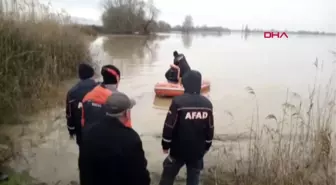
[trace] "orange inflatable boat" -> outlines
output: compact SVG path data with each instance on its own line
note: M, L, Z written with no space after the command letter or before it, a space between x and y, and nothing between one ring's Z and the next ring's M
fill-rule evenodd
M184 89L182 85L178 84L171 83L167 82L160 82L156 84L154 90L157 96L172 97L181 95L184 93ZM202 82L201 91L202 92L209 91L210 89L210 82L205 80Z

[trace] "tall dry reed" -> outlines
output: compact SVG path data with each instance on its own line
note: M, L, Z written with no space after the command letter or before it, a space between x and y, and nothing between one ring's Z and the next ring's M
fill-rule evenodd
M262 118L259 118L259 107L257 94L252 87L246 88L248 93L252 95L256 102L255 111L250 127L249 142L245 144L247 148L245 154L243 150L231 156L224 148L220 153L218 165L205 173L205 184L226 185L335 185L335 170L336 166L335 155L335 143L332 141L333 133L336 122L335 118L336 112L336 72L334 69L326 86L319 84L317 78L309 93L309 97L307 101L302 98L296 93L288 91L286 100L282 106L282 115L278 116L270 113L266 118L271 125L262 125ZM319 67L320 62L316 61L315 64L317 74L322 72ZM243 143L236 144L243 149Z
M0 119L0 123L8 123L12 121L16 121L20 116L34 111L41 108L36 102L46 102L41 100L45 99L45 95L59 85L61 81L74 75L78 63L89 59L87 48L87 42L82 35L80 30L71 25L70 17L64 12L59 13L53 12L49 5L44 5L34 0L0 0L0 77L0 110L1 114Z

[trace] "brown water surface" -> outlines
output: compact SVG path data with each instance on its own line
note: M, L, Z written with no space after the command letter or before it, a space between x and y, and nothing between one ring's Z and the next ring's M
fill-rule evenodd
M164 80L164 73L172 62L174 50L184 53L191 67L200 71L204 79L211 80L211 90L208 94L214 105L216 134L225 137L227 141L215 143L215 145L224 145L231 151L239 150L230 146L230 142L235 140L236 136L247 132L254 111L256 107L255 99L244 89L248 86L252 87L257 96L260 118L260 124L267 123L264 119L270 113L279 114L286 97L287 89L300 94L303 99L307 98L309 88L315 77L316 69L313 64L318 56L320 62L324 61L323 72L319 73L319 79L326 80L332 67L333 56L328 52L336 48L335 37L307 36L291 36L287 39L264 39L261 35L252 36L246 39L237 34L218 36L199 36L172 34L164 34L156 38L147 38L140 36L120 36L100 37L92 43L90 50L97 66L97 73L103 64L114 64L120 68L122 75L120 89L137 100L137 104L132 111L132 117L134 128L142 137L150 171L156 176L160 175L162 161L165 156L161 153L160 136L170 99L156 98L153 89L155 83ZM78 176L77 163L78 149L74 141L70 141L66 128L63 109L56 109L49 113L42 113L42 116L36 116L35 124L25 126L25 130L34 130L37 134L26 136L23 158L17 159L12 162L12 166L16 169L29 170L32 176L47 182L66 184L72 181L77 181ZM213 154L207 155L207 161L216 160ZM42 139L45 143L34 146L33 141L37 141Z

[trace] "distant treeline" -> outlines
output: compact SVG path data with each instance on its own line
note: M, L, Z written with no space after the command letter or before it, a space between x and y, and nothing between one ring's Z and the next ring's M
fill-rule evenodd
M263 33L267 31L270 32L281 32L279 33L286 32L288 34L305 35L336 35L336 33L327 32L311 31L306 31L302 30L298 31L279 30L272 29L270 30L263 30L259 29L249 30L248 31L244 30L243 30L234 29L230 31L233 32L237 32L254 33Z
M172 32L195 33L205 33L218 34L236 32L242 32L246 34L251 33L257 33L267 31L265 30L260 30L256 29L252 30L248 28L248 25L243 26L241 30L231 30L231 29L219 26L209 26L205 25L201 26L195 26L191 15L187 15L180 25L173 26L162 20L158 20L158 17L160 10L154 5L153 0L129 0L125 1L117 0L102 0L103 12L101 16L102 26L94 25L75 25L73 26L78 27L84 32L91 35L104 34L137 34L146 35L159 32ZM286 33L308 35L336 35L333 33L303 31L295 32L291 31L286 31ZM277 32L276 30L266 30L271 31Z
M286 32L287 34L306 35L331 35L335 37L336 33L325 32L313 31L291 31L283 30L285 31L271 29L273 30L263 30L259 29L249 30L248 31L240 29L232 29L216 26L218 27L199 26L194 27L188 30L189 33L210 33L208 32L215 33L233 33L237 32L241 33L243 32L249 34L258 33L262 34L266 31L279 32ZM161 32L186 32L186 30L180 25L172 27L167 23L163 21L160 21L154 25L152 25L152 29L154 33ZM108 30L104 29L104 26L94 25L73 25L76 27L80 27L83 32L90 35L105 34L118 34L116 33L111 32Z
M286 32L287 34L304 35L330 35L335 36L336 34L336 33L326 32L313 31L301 30L297 31L281 30L269 29L271 30L259 29L252 29L248 28L248 25L246 25L241 29L230 30L233 32L244 32L245 34L254 33L263 33L267 31L268 32L281 32L279 33Z
M91 35L102 34L119 34L115 32L112 32L104 28L104 26L94 25L90 25L76 24L72 26L79 28L84 32ZM159 32L185 32L185 31L182 26L176 26L172 27L168 24L162 21L160 21L154 25L151 25L152 32L156 33ZM208 32L223 33L225 32L230 34L231 30L227 28L219 27L211 27L203 26L201 27L197 27L193 28L187 31L191 33L198 32ZM118 33L121 34L127 34L125 33Z
M229 33L232 31L228 28L227 28L216 26L212 27L204 26L195 26L197 27L193 27L188 30L188 32L218 32L222 33L227 32L225 33ZM179 25L177 26L172 27L169 31L177 31L184 32L186 31L183 26Z
M153 0L143 1L145 0L102 0L103 12L101 16L102 26L92 25L74 25L90 35L105 34L136 34L147 35L159 32L167 32L200 33L220 34L224 33L239 32L247 33L264 32L263 30L250 30L247 25L240 30L231 30L227 28L219 26L195 26L191 15L186 16L180 25L173 26L162 20L158 20L158 16L161 11L154 5ZM312 35L325 34L333 35L335 34L320 32L312 32L306 31L292 32L288 31L288 33L303 34L314 34Z

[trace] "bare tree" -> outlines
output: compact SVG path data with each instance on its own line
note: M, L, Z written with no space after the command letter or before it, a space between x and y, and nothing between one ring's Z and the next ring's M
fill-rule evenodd
M156 30L159 32L170 32L171 30L171 25L168 23L164 21L158 21L156 26L157 26Z
M152 31L149 31L155 29L156 25L156 20L158 16L159 12L159 10L155 7L154 2L153 0L148 0L146 7L147 11L145 11L147 15L146 16L145 24L143 26L143 32L144 34L148 34Z
M147 3L141 0L103 0L102 5L103 9L102 20L104 27L107 32L116 33L120 33L131 34L137 32L148 34L153 30L149 29L151 24L156 21L157 16L159 12L157 8L156 8L151 0Z
M183 31L189 33L193 28L194 27L193 23L193 19L191 15L187 15L185 18L184 23L183 21L182 27Z

